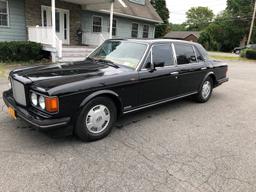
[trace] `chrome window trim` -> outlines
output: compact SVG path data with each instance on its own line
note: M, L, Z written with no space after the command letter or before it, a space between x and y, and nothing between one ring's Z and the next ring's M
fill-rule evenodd
M149 43L143 43L148 46L147 47L144 54L139 63L135 69L135 71L138 71L136 72L140 71L140 68L141 66L144 62L150 48L150 44Z
M177 60L177 56L174 43L170 43L172 44L172 48L175 62L176 68L178 64Z
M148 72L148 69L144 68L146 63L145 64L145 60L149 55L150 53L151 55L151 63L153 63L153 53L152 51L153 47L161 45L170 45L171 51L172 49L173 60L174 64L172 65L170 65L162 67L157 67L156 69L168 68L172 68L177 66L175 60L176 55L175 55L173 51L172 46L173 43L171 42L164 43L162 42L160 43L152 44L150 48L151 49L147 51L147 54L143 61L144 61L141 66L139 71L145 71L147 70Z
M173 42L174 46L175 54L177 62L177 66L185 66L194 65L198 65L199 62L197 60L197 62L182 64L178 64L177 56L175 48L175 44ZM192 44L180 43L180 42L178 43L186 46L191 46L196 57L196 51L195 53L194 45Z
M192 46L196 59L197 63L199 63L197 58L197 54L195 50L195 48L192 44Z
M123 112L123 114L126 114L137 111L147 108L162 104L172 101L183 98L199 93L197 92L192 92L184 95L171 98L160 101L158 101L154 103L150 103L140 107L134 109L128 110Z

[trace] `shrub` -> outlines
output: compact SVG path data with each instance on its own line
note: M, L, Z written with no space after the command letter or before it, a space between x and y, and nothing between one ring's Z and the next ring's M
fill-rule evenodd
M43 56L42 51L42 45L34 42L22 41L13 41L11 42L0 42L0 60L1 62L20 61L25 61L38 60L42 59Z
M251 49L247 49L249 50L246 50L245 56L247 57L245 58L252 59L256 59L256 50Z
M247 58L248 59L256 59L256 50L252 49L245 49L241 51L240 56L243 57Z
M246 49L243 49L242 51L241 49L240 56L241 57L245 58L246 54Z

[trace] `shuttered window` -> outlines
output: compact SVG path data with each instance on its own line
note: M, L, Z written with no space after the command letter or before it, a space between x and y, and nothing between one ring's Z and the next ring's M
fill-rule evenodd
M148 38L149 36L149 25L144 25L143 28L143 38Z
M7 26L9 25L8 18L8 3L9 2L0 0L0 26Z
M138 31L139 25L136 23L132 23L132 28L131 37L133 38L137 38L138 36Z
M93 16L93 32L102 32L102 17L97 16Z

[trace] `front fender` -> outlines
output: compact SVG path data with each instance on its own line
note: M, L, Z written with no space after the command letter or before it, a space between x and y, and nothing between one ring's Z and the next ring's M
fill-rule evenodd
M92 99L98 96L103 95L107 95L105 94L113 96L118 99L121 104L121 101L119 95L115 92L111 90L99 90L101 91L97 91L91 94L84 99L80 105L80 108L84 107L86 104L87 103Z

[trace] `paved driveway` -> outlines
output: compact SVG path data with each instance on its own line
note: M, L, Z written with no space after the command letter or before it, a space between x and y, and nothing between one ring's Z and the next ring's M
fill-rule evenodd
M229 70L231 81L215 90L212 99L206 104L197 104L189 100L183 100L124 117L119 124L125 125L114 130L108 138L94 143L83 143L72 137L54 139L42 133L38 132L20 120L14 121L9 118L6 113L6 108L1 108L0 119L0 191L78 191L141 192L145 191L192 192L256 192L256 186L256 63L240 63L232 62ZM7 80L0 79L0 90L7 89Z

